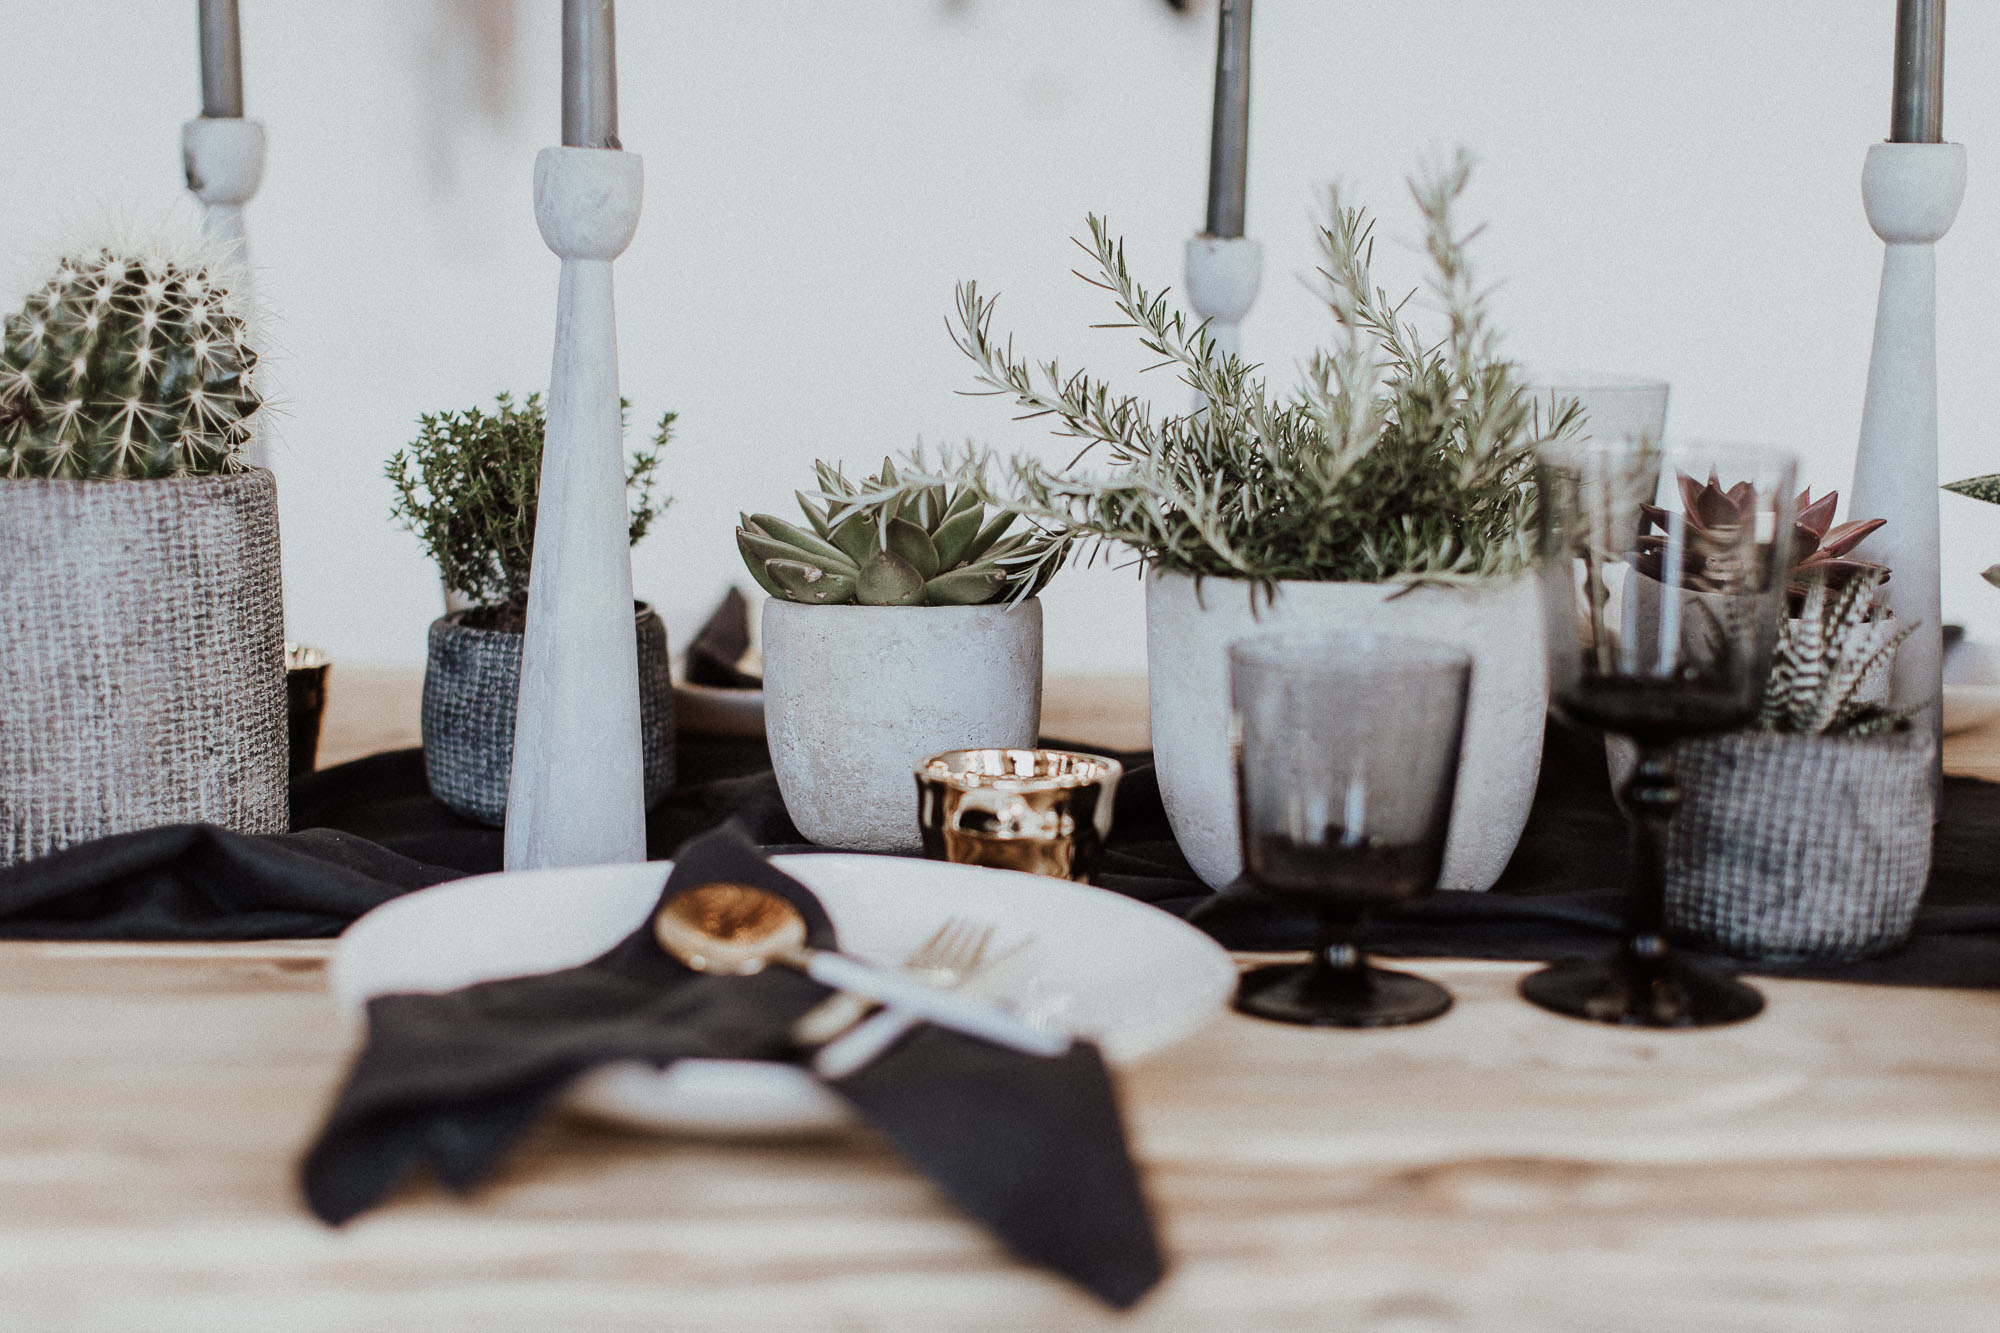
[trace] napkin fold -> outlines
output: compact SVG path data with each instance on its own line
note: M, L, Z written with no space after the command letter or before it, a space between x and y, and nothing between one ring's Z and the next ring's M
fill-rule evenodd
M412 860L355 835L324 827L269 838L240 835L210 825L186 824L142 830L91 841L0 870L0 936L42 939L234 940L335 935L359 915L404 892L462 876L463 871Z
M649 922L596 960L566 971L479 984L447 994L385 994L368 1003L368 1037L299 1169L306 1202L318 1217L337 1225L376 1205L421 1166L460 1193L476 1187L577 1076L606 1063L636 1059L662 1068L681 1058L796 1060L788 1029L828 991L803 975L776 966L746 978L698 975L663 952L654 939ZM1165 1268L1121 1124L1112 1082L1096 1049L1084 1042L1054 1060L1024 1055L941 1029L922 1026L872 1064L831 1085L913 1165L1019 1256L1063 1274L1115 1306L1129 1306L1158 1280ZM834 947L833 928L810 891L772 866L738 828L724 827L682 846L661 898L719 879L749 883L785 897L803 912L815 947Z

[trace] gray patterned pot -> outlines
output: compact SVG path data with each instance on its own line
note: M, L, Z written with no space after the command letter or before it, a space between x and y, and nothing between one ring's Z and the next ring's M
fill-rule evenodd
M1908 937L1929 872L1933 824L1929 779L1934 740L1927 728L1868 738L1740 732L1682 742L1674 750L1684 797L1668 839L1666 910L1669 929L1734 956L1767 960L1850 960L1885 951Z
M422 730L427 781L434 797L458 814L498 827L504 823L510 774L523 636L520 632L482 629L462 623L470 612L455 612L435 620L429 628L428 659L422 699ZM641 602L636 606L645 807L649 809L671 788L674 778L674 715L665 625L653 609Z
M238 474L151 480L0 480L0 865L25 860L83 841L162 824L203 821L244 833L279 833L288 827L286 677L275 486L270 472L255 468Z

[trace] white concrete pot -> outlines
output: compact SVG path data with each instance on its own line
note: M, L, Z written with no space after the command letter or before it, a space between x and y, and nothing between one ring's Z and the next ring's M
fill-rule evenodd
M982 747L1033 747L1039 735L1042 679L1042 613L1036 598L1019 606L925 607L809 606L773 599L765 604L762 625L766 733L774 769L789 815L808 840L824 846L863 851L916 851L921 847L913 765L940 751Z
M1153 572L1147 579L1147 617L1152 737L1162 798L1179 845L1199 877L1219 889L1241 872L1235 779L1229 733L1228 644L1263 630L1341 628L1405 633L1455 643L1473 656L1475 670L1441 887L1481 891L1490 888L1505 867L1526 823L1539 770L1547 700L1541 612L1535 580L1531 574L1471 587L1419 588L1404 592L1400 585L1284 581L1271 605L1253 607L1249 582L1215 578L1196 581L1182 574Z

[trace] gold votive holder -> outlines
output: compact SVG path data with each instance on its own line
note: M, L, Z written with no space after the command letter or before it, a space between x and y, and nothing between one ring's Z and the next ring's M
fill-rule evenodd
M933 859L1021 871L1082 882L1093 879L1112 825L1114 796L1123 766L1106 756L1052 749L980 748L949 751L931 756L914 767L924 855Z
M295 777L314 771L325 706L329 658L321 650L288 641L285 645L287 680L288 728L290 750L289 773Z

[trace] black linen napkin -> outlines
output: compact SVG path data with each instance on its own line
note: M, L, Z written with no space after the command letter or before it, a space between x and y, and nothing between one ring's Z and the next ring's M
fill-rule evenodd
M589 965L564 971L477 985L443 995L381 995L368 1005L368 1036L326 1121L300 1163L304 1196L315 1215L337 1225L378 1204L411 1172L424 1165L461 1194L477 1185L576 1077L607 1062L638 1060L663 1068L680 1058L788 1059L797 1057L788 1035L791 1024L829 992L805 976L775 966L750 977L700 976L665 954L653 939L649 922ZM1062 1273L1116 1306L1131 1305L1165 1270L1120 1122L1113 1087L1096 1048L1081 1042L1055 1060L1024 1055L943 1030L921 1027L874 1062L832 1086L916 1166L1018 1255ZM661 898L718 879L749 883L786 897L804 913L813 945L832 947L833 929L810 891L773 867L739 830L725 827L682 846Z
M39 939L237 940L335 935L363 913L404 892L460 877L463 871L414 861L351 833L323 827L277 837L251 837L200 824L165 826L99 839L0 870L0 936Z

